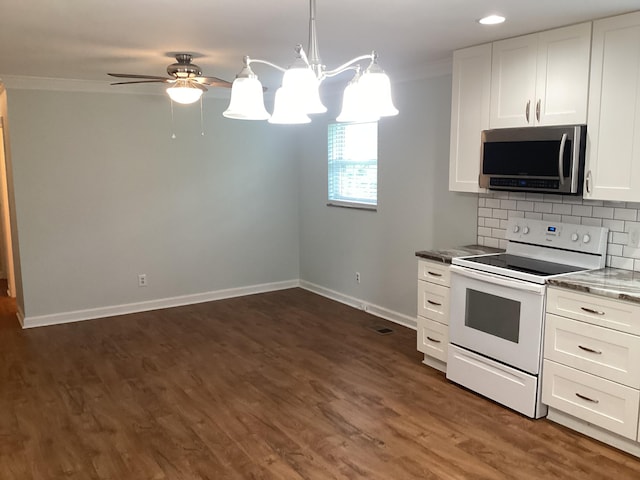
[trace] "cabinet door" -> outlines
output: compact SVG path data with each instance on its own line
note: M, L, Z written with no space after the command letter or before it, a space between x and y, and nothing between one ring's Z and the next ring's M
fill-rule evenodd
M535 91L537 52L538 34L533 34L525 36L494 42L492 54L492 73L490 107L490 128L496 128L530 126L534 124L535 112Z
M453 58L452 100L451 125L449 191L478 192L486 189L480 189L478 183L481 147L481 131L489 128L489 113L491 77L491 44L485 44L461 50L454 51Z
M586 124L587 120L588 88L590 61L591 37L591 22L539 33L535 109L535 122L540 125Z
M595 21L593 28L593 41L589 99L587 157L584 197L592 199L639 202L640 198L640 11L631 14Z

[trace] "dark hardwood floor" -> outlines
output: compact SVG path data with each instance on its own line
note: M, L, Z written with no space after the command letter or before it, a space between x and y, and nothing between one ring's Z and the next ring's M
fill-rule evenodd
M0 299L0 479L5 480L52 479L176 480L197 479L627 479L640 478L640 460L545 420L532 421L448 382L443 375L421 364L414 332L297 288L278 292L100 320L21 331L11 299ZM381 336L368 327L378 325L390 327L395 333Z

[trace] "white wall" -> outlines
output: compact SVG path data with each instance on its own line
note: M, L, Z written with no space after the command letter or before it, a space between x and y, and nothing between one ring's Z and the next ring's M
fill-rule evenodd
M171 119L168 100L164 96L97 93L74 93L8 89L8 98L16 207L20 247L24 312L27 317L77 311L299 278L297 183L298 175L290 130L260 123L224 120L221 115L227 101L209 98L204 104L206 136L200 136L200 106L175 107L176 140L170 139ZM149 287L137 287L137 274L147 273Z
M300 183L300 276L302 280L412 318L416 315L417 250L449 247L475 242L477 222L477 196L448 192L448 168L451 92L451 76L440 77L396 85L394 90L395 102L400 114L396 117L383 119L379 126L379 170L378 211L374 212L326 206L327 196L327 121L335 117L335 111L314 122L313 126L302 131L299 137ZM361 272L361 284L355 282L355 271Z

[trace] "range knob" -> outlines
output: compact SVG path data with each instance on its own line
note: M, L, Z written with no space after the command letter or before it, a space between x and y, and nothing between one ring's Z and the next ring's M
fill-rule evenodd
M520 231L520 227L518 225L514 225L513 230L514 233L518 233Z
M585 234L583 237L583 243L585 243L585 244L590 242L591 238L589 234Z
M578 241L579 237L580 236L576 233L573 233L571 236L571 240L574 242Z
M526 227L523 227L523 234L528 234L530 230L528 226L524 226Z

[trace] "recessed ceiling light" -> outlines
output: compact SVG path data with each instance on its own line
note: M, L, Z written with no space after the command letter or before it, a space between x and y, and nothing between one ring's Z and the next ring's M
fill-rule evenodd
M481 24L486 25L493 25L502 23L505 21L505 17L498 15L489 15L477 21Z

